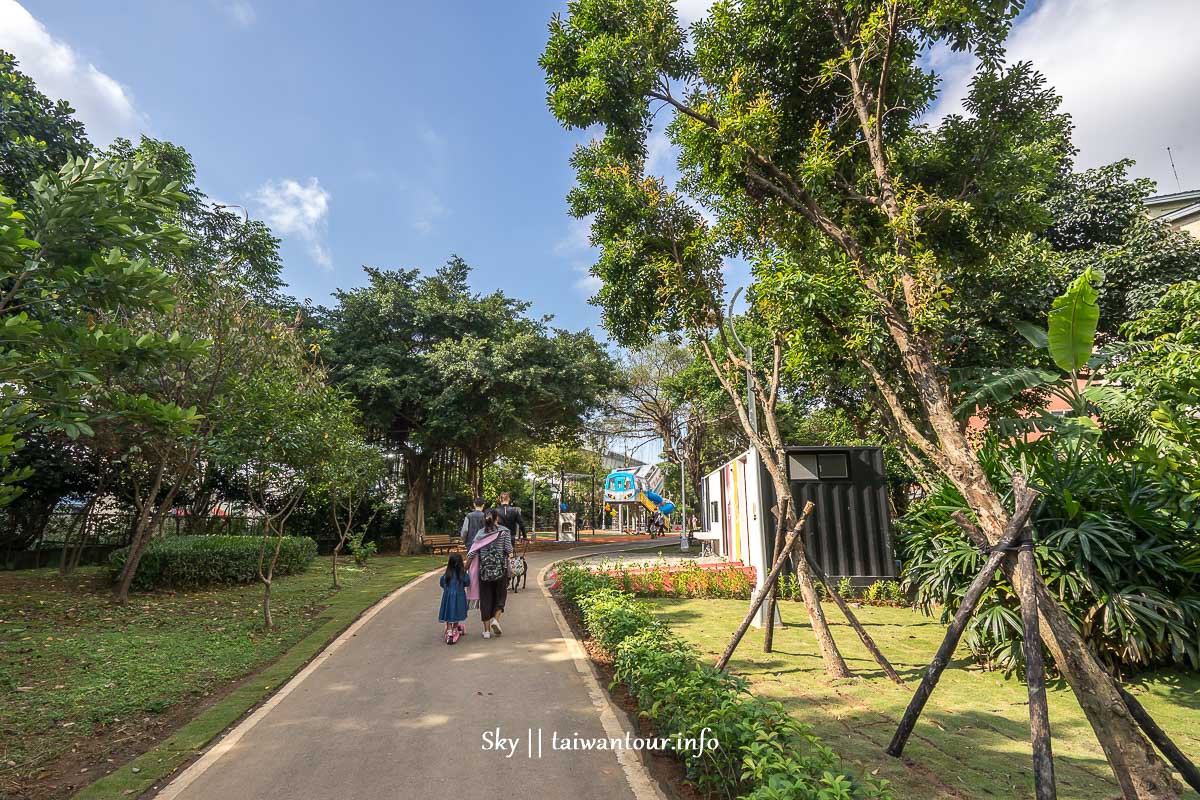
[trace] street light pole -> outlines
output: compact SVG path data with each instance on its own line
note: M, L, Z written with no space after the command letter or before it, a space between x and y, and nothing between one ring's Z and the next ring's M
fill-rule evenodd
M758 433L757 408L754 398L752 376L753 352L751 347L743 343L737 333L733 313L734 306L743 289L739 287L735 292L729 304L727 315L732 336L735 342L743 349L747 363L746 374L747 408L751 430L756 434Z
M685 460L682 443L679 451L681 484L680 489L680 499L681 531L680 544L681 550L686 552L689 548L687 526L686 501L686 475Z

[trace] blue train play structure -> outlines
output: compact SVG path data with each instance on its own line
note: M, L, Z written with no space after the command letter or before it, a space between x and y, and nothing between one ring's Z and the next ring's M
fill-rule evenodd
M605 503L611 505L628 505L641 506L649 512L659 511L665 515L672 513L676 508L674 503L662 497L664 481L662 473L657 466L644 465L633 469L616 469L609 473L605 479L604 486Z

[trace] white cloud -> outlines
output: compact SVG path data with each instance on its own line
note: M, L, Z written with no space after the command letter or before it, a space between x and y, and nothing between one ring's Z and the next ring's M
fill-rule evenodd
M14 0L0 0L0 48L13 53L20 63L20 69L34 79L41 91L52 99L66 99L75 109L77 118L83 122L93 143L103 146L119 136L135 139L147 123L145 116L137 110L126 88L114 79L83 59L70 45L52 36L45 26Z
M590 233L592 218L590 216L583 219L572 218L569 220L567 232L554 246L555 255L579 257L590 249Z
M1063 109L1071 114L1076 127L1074 141L1080 152L1077 163L1083 169L1131 156L1138 162L1134 173L1157 180L1161 192L1177 191L1165 148L1171 146L1184 189L1200 187L1200 105L1194 80L1200 72L1200 47L1196 47L1196 31L1200 29L1200 3L1195 0L1046 0L1018 21L1006 45L1008 62L1031 61L1063 98ZM930 54L931 63L945 71L944 95L930 115L933 120L959 110L973 70L970 60L940 47Z
M556 242L553 249L555 255L569 262L571 268L578 276L573 283L574 289L589 297L595 294L603 284L602 279L590 274L590 268L596 252L590 242L590 232L592 220L590 216L583 219L571 218L564 236Z
M441 200L437 193L425 188L421 188L409 193L410 213L410 221L414 230L421 235L427 235L433 232L438 221L448 215L449 210Z
M670 186L678 180L679 174L677 166L677 148L670 140L664 131L656 129L651 132L646 141L647 154L645 169L647 174L665 178Z
M598 277L587 272L587 266L579 270L583 273L574 283L575 288L590 297L596 294L603 287L603 281Z
M330 204L330 194L319 183L318 178L310 177L304 184L290 178L277 181L268 181L255 192L253 198L266 221L276 233L287 236L297 236L305 242L313 259L323 268L332 267L332 258L324 240Z
M681 21L684 25L688 25L706 16L714 0L675 0L675 4Z
M219 0L222 10L233 25L243 29L251 27L256 20L256 12L249 0Z

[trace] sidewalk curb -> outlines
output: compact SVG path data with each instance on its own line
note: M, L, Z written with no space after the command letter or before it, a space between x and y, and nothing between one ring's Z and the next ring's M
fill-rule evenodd
M597 669L574 634L546 585L546 574L559 564L591 556L596 553L581 553L550 562L539 571L537 578L538 586L551 611L567 649L571 656L587 687L589 696L598 714L607 737L619 739L624 738L627 731L637 732L624 710L615 705L601 683L601 677ZM668 800L658 783L650 774L639 752L619 749L614 751L632 792L638 800Z

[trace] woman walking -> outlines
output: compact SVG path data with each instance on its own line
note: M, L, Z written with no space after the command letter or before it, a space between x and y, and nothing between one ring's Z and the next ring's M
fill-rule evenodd
M513 552L512 539L509 530L500 524L497 512L493 509L485 512L484 525L472 543L467 558L469 581L467 592L468 600L478 600L485 639L504 633L499 623L506 603L508 579L508 560Z

